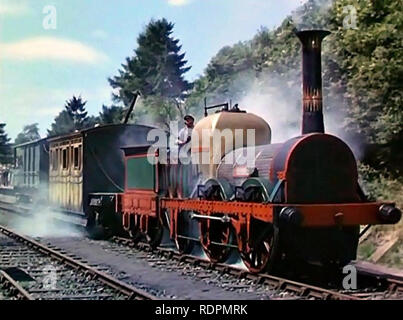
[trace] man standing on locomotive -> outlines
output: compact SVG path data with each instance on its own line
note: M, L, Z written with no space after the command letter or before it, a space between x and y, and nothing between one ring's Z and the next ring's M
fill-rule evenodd
M194 117L190 115L186 115L184 118L185 123L185 127L180 130L179 133L177 143L179 147L178 153L180 164L185 165L190 164L191 160L191 144L189 143L191 140L192 133L194 126Z
M185 122L185 127L183 128L179 131L178 140L178 144L180 148L187 144L187 143L191 141L192 131L194 127L194 117L190 115L186 115L184 118Z

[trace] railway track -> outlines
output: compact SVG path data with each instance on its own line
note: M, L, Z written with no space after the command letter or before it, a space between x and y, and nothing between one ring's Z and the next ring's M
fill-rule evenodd
M403 274L398 275L390 273L378 272L383 268L371 264L358 261L356 265L358 276L357 282L361 283L361 289L343 292L365 299L396 299L403 300Z
M258 287L273 293L272 299L287 296L294 299L334 300L360 300L360 298L350 294L339 292L316 286L266 274L254 274L249 272L242 268L231 265L219 263L212 263L204 258L188 255L183 255L171 248L159 247L153 249L148 245L144 243L134 243L129 239L119 237L115 237L111 239L116 243L122 245L122 248L128 248L142 252L147 252L152 255L148 260L166 268L165 264L177 264L179 268L167 266L172 269L178 269L199 268L197 271L200 272L200 268L206 271L214 274L214 276L220 275L225 276L224 282L229 276L235 283L232 288L249 287L256 288ZM201 277L207 277L209 275L204 272Z
M85 230L86 221L85 217L78 215L72 215L62 211L57 211L53 209L49 209L54 216L52 220L56 223L60 223L65 224L72 225L78 230ZM42 210L40 209L35 209L32 207L21 205L16 204L0 200L0 209L10 213L14 213L24 218L35 218L35 215L31 212L37 212L34 210ZM47 210L47 207L41 208Z
M140 253L146 253L149 264L168 270L183 272L185 274L198 274L197 278L207 279L207 281L228 283L229 290L246 289L266 292L275 292L269 299L274 299L284 297L296 299L335 300L390 299L403 299L403 278L397 278L390 277L386 274L380 275L374 272L363 269L358 269L360 282L367 285L356 290L345 290L338 288L330 288L315 284L314 285L288 279L265 274L252 274L237 265L233 265L213 263L201 257L181 254L174 249L161 246L153 249L144 243L133 243L130 239L118 237L113 237L112 242L118 244L119 248L107 248L122 254L131 255L130 250L134 250L141 255L134 258L143 258Z
M212 263L204 258L191 255L182 255L174 249L163 247L151 248L148 244L142 243L134 243L129 239L118 237L111 239L116 243L120 244L125 248L130 248L144 252L152 253L153 256L162 258L171 263L176 263L185 268L185 266L200 267L205 270L218 272L224 275L230 276L234 279L247 281L249 286L263 286L274 292L287 294L297 299L338 300L403 299L403 278L394 278L390 275L385 274L381 275L371 270L361 267L357 269L358 273L358 282L364 284L354 290L344 290L339 287L327 288L323 286L309 284L296 281L281 277L265 274L256 274L248 272L247 270L236 265L231 265L220 263Z
M38 300L42 299L51 300L155 300L156 297L143 290L136 288L76 259L46 246L36 241L18 233L4 226L0 226L0 285L3 298L8 299Z
M30 210L30 208L17 205L17 204L10 202L6 202L2 200L0 200L0 209L8 212L12 212L22 216L24 217L28 217L32 216L28 213Z
M373 278L372 281L373 285L368 287L370 289L366 289L347 291L340 291L346 294L348 294L361 299L372 300L403 300L403 281L399 280L386 278L387 279L379 279Z

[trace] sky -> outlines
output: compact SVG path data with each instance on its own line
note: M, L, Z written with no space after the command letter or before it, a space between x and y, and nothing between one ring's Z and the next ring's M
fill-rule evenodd
M38 122L42 136L46 136L46 131L57 114L62 110L66 100L70 99L73 95L81 95L87 102L87 109L90 115L98 115L103 104L110 105L112 90L106 78L115 76L127 56L131 56L136 46L136 39L151 19L165 18L175 24L173 36L179 39L188 64L192 68L185 77L192 81L202 74L211 58L224 46L251 39L262 26L273 28L279 25L285 17L306 0L112 0L0 0L0 123L6 123L6 131L11 139L15 138L25 125Z

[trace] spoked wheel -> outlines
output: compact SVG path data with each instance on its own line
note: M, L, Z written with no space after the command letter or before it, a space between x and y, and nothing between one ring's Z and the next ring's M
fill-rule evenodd
M232 249L231 245L233 244L234 238L231 225L228 221L224 221L215 219L206 219L202 218L199 222L201 241L202 248L208 257L212 262L222 262L228 259ZM204 199L216 201L223 201L228 199L231 192L229 185L225 185L213 179L209 179L205 184ZM210 217L221 218L225 216L221 214L215 214Z
M134 243L138 243L141 239L142 236L140 231L138 227L139 226L136 226L134 219L132 219L130 224L130 228L128 232L130 238Z
M251 219L250 226L250 234L247 245L240 253L242 259L246 267L253 273L272 271L277 255L279 245L278 230L273 224L254 219ZM263 180L251 178L245 181L242 187L244 191L244 201L249 202L264 203L269 201L268 189Z
M91 208L88 213L87 218L86 230L88 234L89 237L96 240L105 239L111 236L112 234L109 229L105 228L102 223L100 213L99 213Z
M277 232L275 232L273 228L268 228L270 229L262 239L255 241L246 248L241 252L241 256L242 260L249 271L254 273L258 273L266 271L271 271L276 252L277 246Z
M204 219L199 223L200 227L201 239L201 244L205 253L212 262L222 262L226 260L229 256L232 248L229 246L233 241L233 235L231 230L231 226L229 223L216 220L210 220Z
M193 249L194 245L194 241L190 239L191 235L191 230L190 211L181 211L177 213L176 226L176 234L174 238L175 245L178 251L182 254L186 254L190 253ZM189 166L184 164L176 165L177 181L176 190L177 194L177 198L181 199L185 198L189 196L189 191L188 190L190 182L189 181Z
M187 254L191 252L193 249L194 245L194 241L189 238L192 236L190 230L191 230L190 221L190 212L186 211L181 211L183 212L179 212L177 219L177 234L175 238L175 244L178 251L183 254Z
M160 224L158 219L150 219L149 221L148 230L146 234L145 233L145 238L147 242L150 246L154 248L158 246L161 242L163 233L163 226Z

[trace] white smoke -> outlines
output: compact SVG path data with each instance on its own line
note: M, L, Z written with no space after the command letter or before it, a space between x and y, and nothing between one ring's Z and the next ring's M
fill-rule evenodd
M77 226L70 222L66 216L62 214L60 210L53 209L46 205L48 197L48 188L45 186L40 186L37 193L35 195L32 200L32 204L25 204L20 203L18 204L22 209L26 209L26 215L13 219L12 226L15 229L31 237L65 237L82 235L82 230Z
M303 113L302 104L302 86L300 74L291 74L284 78L274 74L267 74L259 79L255 79L244 97L240 102L240 107L263 118L270 126L272 130L272 143L279 143L284 142L291 138L301 134L302 117ZM358 158L360 154L360 146L352 140L343 129L343 124L345 117L344 108L341 107L344 102L342 95L336 96L332 95L331 108L326 104L329 103L324 95L324 110L323 108L325 132L336 136L347 142Z
M66 237L79 236L83 233L76 227L72 224L67 223L58 221L58 217L60 217L61 213L55 210L51 209L47 207L41 207L43 208L38 208L29 212L30 215L26 217L20 217L17 219L13 220L12 227L22 233L28 236L33 237Z
M333 4L333 0L311 0L302 2L300 7L299 7L291 13L291 17L293 22L295 26L298 30L309 29L321 29L326 28L327 22L322 19L318 17L324 17L331 8ZM312 20L312 15L317 18Z
M283 142L294 136L299 135L301 130L300 126L301 124L302 113L300 95L296 94L295 82L291 81L287 82L279 79L274 75L267 74L264 78L256 79L249 89L247 94L240 102L240 107L248 112L253 113L263 118L270 125L272 132L272 143L276 143ZM295 110L301 110L298 112Z

